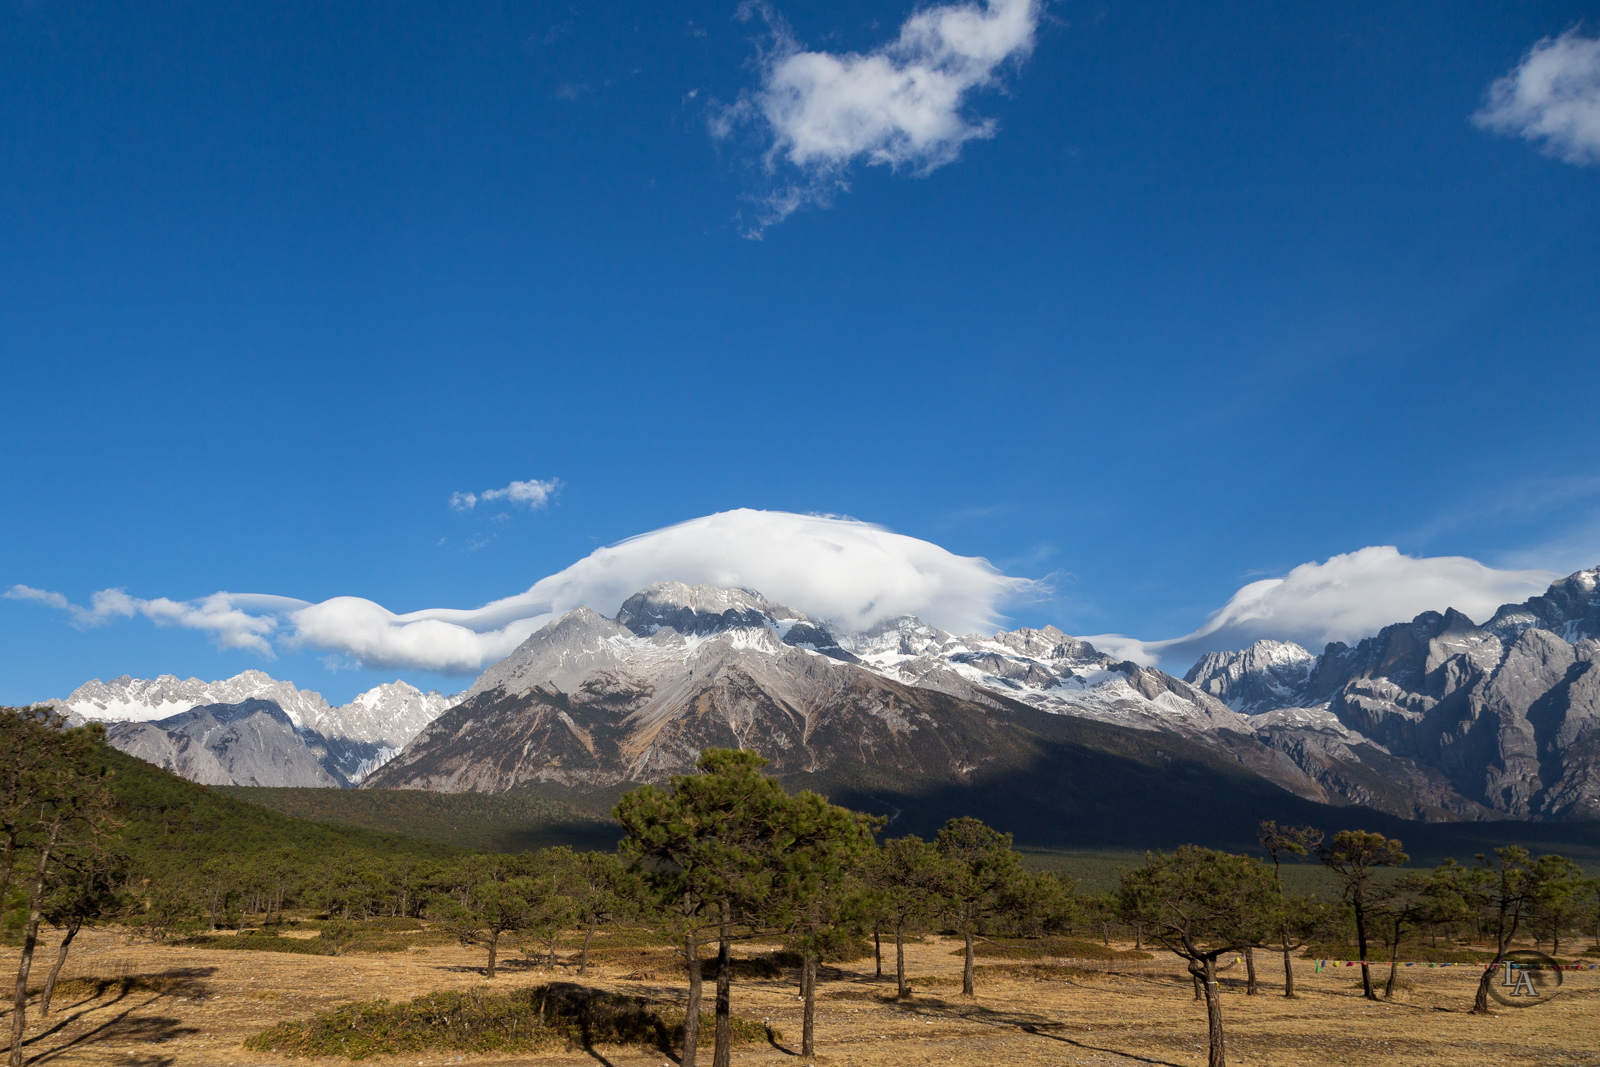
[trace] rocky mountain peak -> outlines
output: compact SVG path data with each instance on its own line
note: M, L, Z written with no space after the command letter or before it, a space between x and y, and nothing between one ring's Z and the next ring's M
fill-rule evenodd
M1244 650L1205 653L1187 673L1184 680L1207 694L1221 700L1236 711L1252 714L1301 705L1317 656L1296 643L1260 639Z
M755 591L739 588L724 589L704 584L691 586L680 582L658 582L629 597L619 611L615 621L639 636L650 636L662 629L670 628L685 636L702 635L731 629L761 627L778 628L783 621L808 621L802 613L768 601Z

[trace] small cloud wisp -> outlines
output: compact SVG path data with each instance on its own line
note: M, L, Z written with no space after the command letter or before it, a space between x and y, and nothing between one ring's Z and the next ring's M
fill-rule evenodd
M1573 165L1600 165L1600 38L1583 37L1574 30L1537 42L1515 69L1495 81L1489 88L1487 102L1472 118L1479 127L1496 132L1518 135L1531 142L1542 142L1543 152Z
M995 121L970 117L963 109L972 91L997 85L997 72L1006 61L1024 59L1032 52L1041 6L1038 0L988 0L984 3L947 4L918 10L902 25L898 39L865 53L830 53L802 49L780 17L767 4L746 5L741 15L761 14L771 29L773 45L760 59L761 87L712 115L712 136L726 138L743 125L755 125L767 145L763 158L767 172L775 176L785 166L795 177L764 199L762 215L747 235L754 237L807 204L827 205L834 191L845 187L848 168L859 161L923 175L955 160L966 141L994 136Z
M454 492L447 501L451 509L461 512L471 511L477 504L503 500L535 511L547 507L550 500L563 484L559 479L552 478L548 480L513 481L506 487L478 492Z

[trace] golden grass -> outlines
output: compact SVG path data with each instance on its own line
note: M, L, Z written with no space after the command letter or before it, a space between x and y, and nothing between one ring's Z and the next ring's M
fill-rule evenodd
M587 976L576 977L577 937L565 938L553 973L536 960L510 958L492 983L482 978L483 951L440 943L427 952L331 957L134 944L114 931L81 934L49 1020L29 1019L29 1062L91 1067L288 1067L293 1061L281 1051L246 1051L241 1044L251 1034L355 1003L485 988L499 996L550 982L574 982L682 1011L684 988L681 966L662 942L623 936L610 946L628 959L593 963ZM952 939L930 938L905 949L917 993L905 1003L895 998L892 948L881 980L869 958L823 967L817 1012L818 1064L879 1067L1092 1065L1096 1067L1194 1067L1205 1062L1205 1015L1178 960L1158 954L1153 960L981 960L975 999L959 995L961 960ZM1404 968L1405 987L1393 1003L1363 1001L1352 967L1314 974L1312 964L1296 961L1300 999L1282 998L1280 961L1257 954L1262 996L1244 995L1242 966L1222 976L1230 1063L1255 1067L1329 1063L1341 1067L1420 1067L1442 1063L1579 1065L1600 1063L1600 971L1567 973L1564 996L1545 1007L1468 1015L1477 967ZM735 1064L797 1064L800 1009L793 970L768 978L740 977L733 988L734 1012L786 1036L737 1048ZM672 1061L658 1048L599 1046L592 1052L560 1047L514 1052L423 1049L403 1056L374 1056L368 1063L410 1067L546 1064L657 1067ZM767 956L776 945L740 945L741 957ZM0 953L0 970L15 966L15 949ZM702 1047L703 1063L710 1063L709 1033ZM710 1010L713 985L707 980L705 1009Z

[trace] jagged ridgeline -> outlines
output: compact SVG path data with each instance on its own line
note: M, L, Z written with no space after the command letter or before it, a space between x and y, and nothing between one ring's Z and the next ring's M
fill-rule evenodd
M361 737L407 738L362 768L361 789L546 797L599 816L626 789L688 771L701 750L714 746L756 748L786 782L892 818L891 831L926 830L952 815L974 814L1037 844L1159 844L1195 840L1247 842L1257 819L1378 826L1382 817L1433 822L1503 820L1579 821L1600 818L1600 677L1593 669L1600 623L1595 571L1585 571L1478 627L1459 613L1427 613L1351 648L1332 644L1320 656L1282 641L1204 657L1185 679L1116 659L1052 627L961 637L904 617L852 634L747 590L659 583L629 598L612 619L582 607L548 624L454 699L410 691L394 704L416 709L404 728L371 726ZM229 693L228 708L150 704L146 714L179 754L226 750L233 763L218 772L240 785L327 785L287 779L290 769L328 765L321 756L288 758L295 737L306 747L339 735L327 713L294 713L281 702L316 694L264 692L271 680L256 672L251 693ZM293 731L237 726L271 713L251 700L278 704ZM64 704L79 714L94 714L83 688ZM122 680L115 684L134 702L149 684ZM130 732L113 742L139 752Z

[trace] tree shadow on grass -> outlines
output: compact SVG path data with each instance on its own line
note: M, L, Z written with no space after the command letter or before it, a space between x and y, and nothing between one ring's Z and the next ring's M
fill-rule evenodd
M1139 1055L1108 1047L1092 1045L1064 1035L1046 1033L1037 1025L1024 1025L1019 1029L1029 1034L1070 1045L1088 1051L1095 1051L1117 1056L1143 1063L1168 1067L1184 1067L1167 1061Z
M198 1033L198 1028L183 1026L181 1020L172 1017L158 1016L143 1018L128 1018L132 1013L156 999L143 1004L131 1006L112 1019L58 1046L43 1051L27 1059L28 1064L41 1064L50 1062L90 1045L112 1040L159 1043ZM58 1027L29 1039L24 1045L35 1045L57 1031ZM154 1057L152 1062L171 1063L174 1057Z

